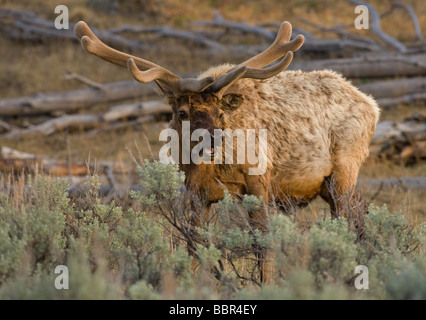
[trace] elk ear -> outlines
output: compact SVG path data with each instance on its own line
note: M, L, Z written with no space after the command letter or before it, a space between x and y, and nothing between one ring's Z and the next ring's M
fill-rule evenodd
M222 103L222 109L225 110L233 111L239 108L244 101L244 98L242 94L230 93L223 96L221 101Z

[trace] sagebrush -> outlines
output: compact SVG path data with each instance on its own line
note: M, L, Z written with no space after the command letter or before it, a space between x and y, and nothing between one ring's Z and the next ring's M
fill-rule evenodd
M79 202L71 201L67 192L69 183L65 180L34 176L15 183L11 192L0 193L0 299L268 299L426 299L426 257L425 252L426 224L412 226L401 212L390 213L385 206L371 205L365 223L365 239L358 241L344 218L320 218L308 227L299 225L294 214L281 214L271 206L269 231L265 233L248 228L246 221L249 210L255 210L262 200L252 196L246 196L238 202L228 194L214 208L214 214L195 229L190 222L198 218L197 209L190 205L191 196L181 187L184 177L177 166L145 161L139 168L142 192L134 192L131 196L135 204L134 208L124 209L117 202L103 203L97 192L100 185L96 176L86 178L90 189ZM255 243L268 249L273 265L273 283L263 285L259 282L255 256L256 248ZM69 290L57 290L53 284L57 275L53 272L57 265L66 265L69 269ZM369 268L369 290L357 290L354 286L355 268L359 264Z

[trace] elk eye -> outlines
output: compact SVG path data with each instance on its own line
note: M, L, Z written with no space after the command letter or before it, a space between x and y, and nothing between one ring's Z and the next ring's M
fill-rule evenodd
M224 116L224 113L222 113L219 115L219 119L222 120L223 120Z
M188 116L186 112L184 111L179 111L178 114L180 119L183 120L188 118Z

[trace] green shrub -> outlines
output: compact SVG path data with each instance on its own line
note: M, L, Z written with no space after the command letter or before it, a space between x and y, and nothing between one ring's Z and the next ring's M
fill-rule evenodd
M422 256L415 260L417 261L403 263L399 271L393 273L389 280L385 285L386 289L386 299L407 300L426 300L426 257Z
M125 210L114 202L104 203L97 193L100 185L98 177L89 177L86 185L90 189L76 202L71 202L67 195L68 181L38 177L28 179L28 187L21 183L15 187L13 195L0 194L0 299L161 299L165 298L198 299L426 299L426 258L425 251L426 228L424 223L415 227L400 213L389 213L386 207L371 206L369 215L365 217L365 239L357 240L355 233L351 232L346 219L319 219L307 228L292 216L271 215L268 232L252 229L248 222L249 213L259 209L263 199L246 194L239 202L225 190L224 199L215 204L208 218L203 218L203 208L191 205L196 199L181 187L185 177L176 166L147 161L138 170L141 177L141 192L133 192L132 197L136 202L135 208ZM270 285L260 284L257 260L258 252L266 253L273 266ZM69 269L69 290L57 290L54 285L55 277L54 270L57 265L66 265ZM357 290L354 286L356 265L367 265L369 273L369 290ZM134 209L140 205L144 208L144 213ZM194 227L197 218L201 222Z
M141 280L133 284L129 289L129 297L134 300L161 300L162 298L161 294L154 290L153 287L143 280Z
M407 257L414 256L418 254L426 240L426 224L422 223L416 228L408 222L404 215L398 212L392 213L388 212L386 205L383 205L381 208L371 205L369 210L370 214L366 217L365 230L366 240L368 241L375 253L384 254L391 254L397 252Z
M339 280L343 280L352 275L357 264L356 260L357 254L357 248L353 241L346 241L347 237L343 236L339 233L314 226L310 231L308 237L310 248L310 269L316 277L317 284L323 285L328 282L332 283Z
M155 286L159 285L161 278L162 272L166 264L169 248L168 240L164 236L162 227L156 221L149 217L144 213L139 213L132 210L129 210L124 217L124 225L118 227L117 234L114 245L113 245L118 255L117 260L124 259L125 277L126 281L132 283L140 280L144 280Z
M30 270L34 270L39 267L48 268L55 264L59 264L64 258L64 251L66 240L64 236L65 224L65 215L71 211L72 207L66 195L68 184L65 180L44 178L37 176L32 183L32 187L29 191L23 188L16 191L15 195L8 197L0 197L0 284L8 278L13 277L21 266L21 261L30 261Z
M149 162L148 160L145 160L144 165L137 168L138 173L141 179L141 185L143 192L132 191L131 196L146 206L152 206L156 204L167 204L176 199L180 194L179 189L184 181L185 177L184 173L180 172L177 164L170 164L166 165L158 161Z

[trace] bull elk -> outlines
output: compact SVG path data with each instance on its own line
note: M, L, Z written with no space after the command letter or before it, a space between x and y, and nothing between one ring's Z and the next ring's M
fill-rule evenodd
M353 192L360 167L369 152L369 144L374 133L380 110L372 98L362 93L349 82L334 72L327 70L309 72L295 71L284 71L292 61L293 53L303 45L304 38L301 34L290 41L292 30L291 23L283 22L272 45L261 53L237 65L225 64L212 67L197 78L183 79L171 71L151 62L116 50L102 43L82 20L75 27L75 32L86 51L114 64L127 68L136 80L143 83L154 81L164 94L174 114L169 126L181 134L183 122L189 121L191 132L202 127L211 133L216 129L268 130L267 161L266 171L260 175L249 175L250 164L228 164L202 163L198 165L179 162L180 169L185 172L187 188L206 198L210 204L223 199L225 189L236 198L249 194L263 198L263 207L249 215L250 226L265 231L268 227L267 205L271 202L306 204L319 195L330 205L332 217L348 216L347 207L340 200L350 193L349 202L357 202L359 197ZM213 158L216 152L214 148L209 151Z

